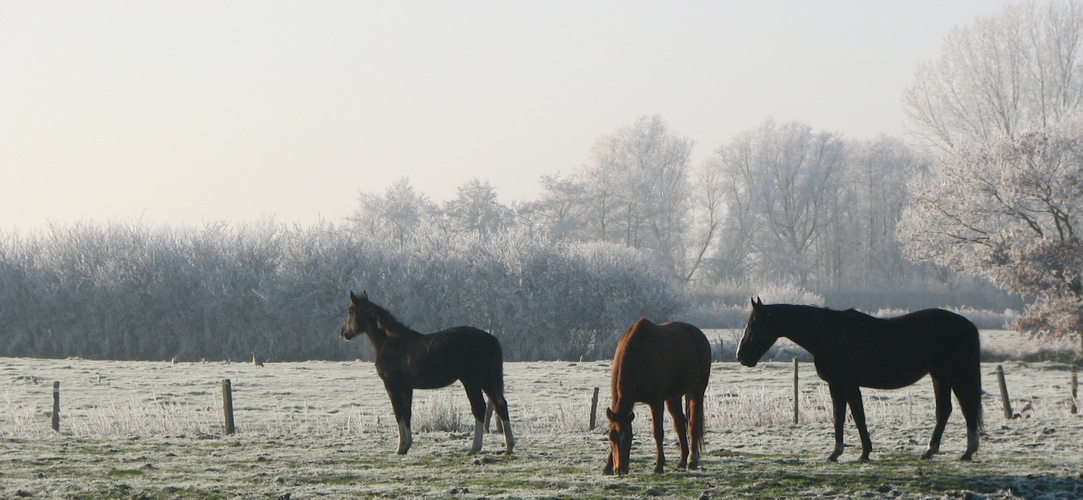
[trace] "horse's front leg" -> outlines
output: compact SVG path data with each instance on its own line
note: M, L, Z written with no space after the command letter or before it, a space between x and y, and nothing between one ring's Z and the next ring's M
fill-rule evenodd
M653 432L656 443L657 453L655 473L663 473L665 460L663 447L664 441L664 427L663 423L664 417L663 407L664 403L661 401L650 403L652 414L653 428Z
M399 442L396 454L405 455L408 451L412 444L411 420L412 406L412 389L409 385L385 381L385 387L390 398L398 427L399 435Z
M859 459L860 462L867 462L872 449L871 439L867 429L866 422L861 393L859 387L855 387L851 392L848 401L855 424L858 430L862 446L862 453Z
M689 446L687 431L687 419L681 407L682 401L681 396L666 402L667 407L674 422L674 429L678 436L681 453L678 468L683 469L688 468Z
M839 384L833 384L829 383L829 391L831 395L834 413L835 441L835 446L833 451L827 458L828 461L837 461L838 457L843 453L844 447L844 437L843 428L846 418L846 411L847 401L846 394L849 388L844 388Z

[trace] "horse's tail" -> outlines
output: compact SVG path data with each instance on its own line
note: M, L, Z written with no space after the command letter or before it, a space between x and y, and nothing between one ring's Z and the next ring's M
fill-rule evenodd
M984 430L984 416L982 398L981 368L980 363L981 359L980 336L977 328L970 320L963 319L966 323L966 337L965 358L960 380L956 384L956 396L959 400L960 406L968 420L972 419L976 428L980 432ZM958 387L964 388L961 392Z
M489 399L498 415L501 419L505 420L509 419L506 399L504 393L503 370L503 360L502 347L498 339L494 336L490 335L492 339L492 348L489 357L486 377L488 382L483 389L488 395Z
M705 439L705 416L704 400L702 396L697 399L688 398L688 406L687 410L689 421L688 423L690 432L690 441L694 441L696 449L703 450Z

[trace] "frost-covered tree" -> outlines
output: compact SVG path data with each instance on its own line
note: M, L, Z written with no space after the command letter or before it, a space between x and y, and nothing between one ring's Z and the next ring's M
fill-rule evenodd
M350 219L354 226L355 231L370 238L388 238L398 243L400 247L405 246L408 241L414 238L418 230L436 208L434 204L424 195L416 191L410 184L408 178L402 178L387 188L383 195L372 193L362 193L359 198L359 206Z
M769 119L760 128L737 135L730 144L715 151L716 158L732 181L728 187L730 228L743 232L734 236L748 243L747 259L754 262L758 272L769 278L795 279L802 286L807 286L817 267L822 264L817 248L839 215L838 205L845 165L844 143L831 133L814 133L809 126L795 122L779 125Z
M915 271L904 256L896 232L897 223L909 200L908 181L928 168L928 160L898 138L882 136L871 140L848 143L847 164L845 183L850 194L840 224L846 233L839 235L836 245L849 267L846 271L845 281L851 286L874 288L880 283L900 281Z
M1037 297L1014 327L1022 332L1049 337L1077 336L1083 341L1083 244L1077 231L1081 226L1080 212L1083 208L1083 127L1077 122L1068 122L1043 132L1022 133L990 142L986 145L964 148L937 165L929 175L921 177L911 186L912 202L899 225L900 239L905 242L907 255L916 260L929 260L958 272L990 279L996 285L1012 292Z
M450 223L453 230L482 235L498 232L503 229L510 223L513 211L498 202L496 191L489 182L475 179L459 187L456 198L449 201L445 204L444 213Z
M930 145L948 151L970 143L992 140L1002 136L1012 137L1021 131L1040 130L1060 122L1073 113L1083 100L1083 2L1076 0L1055 0L1042 4L1028 2L1007 6L996 14L978 18L971 26L954 29L944 41L940 59L918 66L914 83L904 92L903 100L913 133Z
M597 140L588 163L573 179L584 189L585 229L584 239L620 243L630 247L648 251L677 278L682 274L688 247L687 234L691 205L690 166L689 162L693 141L669 130L660 116L643 116L633 123Z

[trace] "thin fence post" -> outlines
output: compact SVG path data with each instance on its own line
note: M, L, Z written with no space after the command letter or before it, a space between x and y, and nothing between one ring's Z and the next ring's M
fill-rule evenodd
M591 405L589 423L589 430L594 430L596 426L596 416L599 393L599 389L600 388L596 387L593 389L593 393L591 401Z
M1011 420L1014 414L1012 410L1007 388L1003 369L1001 365L997 365L996 370L1003 407L1004 415L1007 420Z
M59 425L60 419L59 415L60 407L60 381L54 381L53 386L53 409L51 423L53 432L59 432Z
M797 358L793 358L793 422L795 425L799 423L800 419L799 410L799 362Z
M1078 412L1077 402L1078 398L1078 387L1077 366L1072 364L1071 371L1071 388L1072 402L1070 410L1070 414L1077 414Z
M228 379L223 379L222 384L223 408L225 420L225 433L231 435L235 433L235 429L231 388L231 381Z

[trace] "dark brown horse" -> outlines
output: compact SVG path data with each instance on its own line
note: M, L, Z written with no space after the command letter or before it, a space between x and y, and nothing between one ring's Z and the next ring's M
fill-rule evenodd
M476 328L461 326L426 335L410 329L398 321L391 313L368 300L367 292L363 292L359 297L350 292L351 302L348 318L340 333L347 341L362 333L367 333L376 351L375 367L385 386L391 401L399 429L398 454L406 454L412 443L410 423L413 389L432 389L448 386L457 380L462 382L467 394L475 420L474 442L468 454L472 455L481 450L483 426L486 408L483 393L488 396L503 425L507 453L511 455L514 444L505 397L503 393L502 352L499 341L492 335Z
M657 452L655 472L662 473L665 461L663 447L663 403L667 406L679 438L681 453L679 468L697 469L704 430L703 402L711 367L711 350L708 340L697 327L684 323L673 322L656 325L645 319L641 319L624 332L615 352L612 367L612 403L608 410L610 450L603 473L607 475L628 473L632 435L633 407L636 402L647 403L651 409ZM682 397L686 398L683 412Z
M882 320L854 310L839 311L809 306L781 304L764 305L762 301L752 300L753 308L737 353L738 360L745 366L754 366L779 337L789 338L813 356L818 375L828 383L834 409L835 447L827 459L834 462L843 451L843 427L848 403L862 442L861 461L867 461L872 447L866 425L860 388L895 389L909 386L929 374L934 386L937 420L930 443L920 458L928 459L938 452L943 431L952 410L951 395L954 391L966 421L967 433L967 449L960 459L969 461L979 445L978 433L982 426L982 412L978 330L969 320L957 314L939 309L930 309Z

